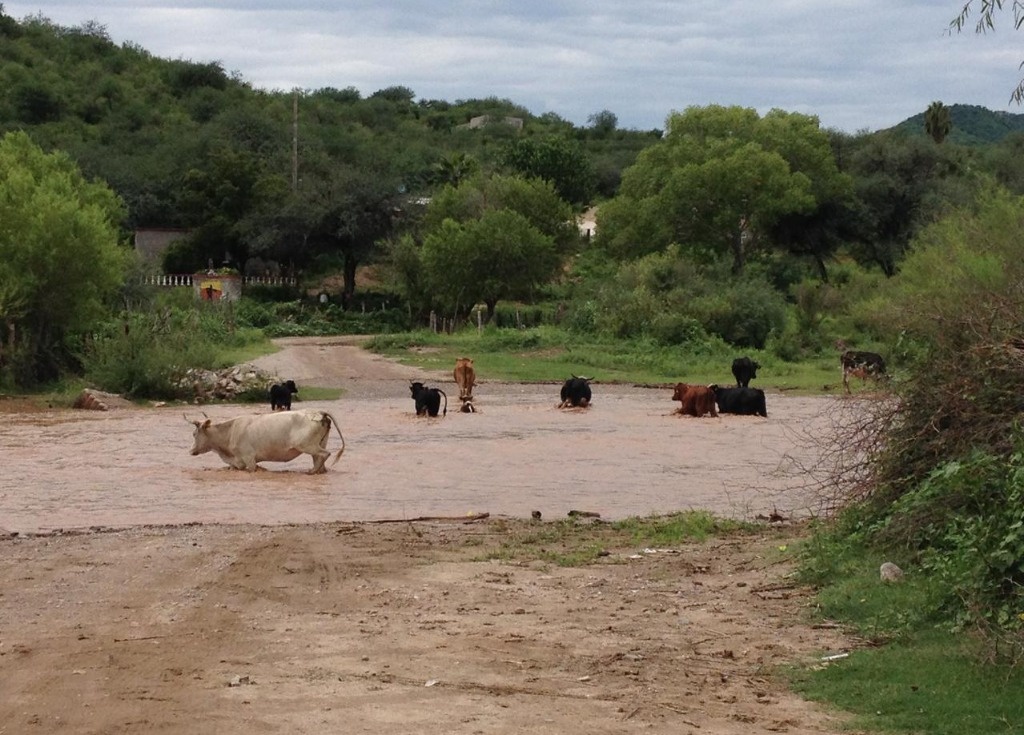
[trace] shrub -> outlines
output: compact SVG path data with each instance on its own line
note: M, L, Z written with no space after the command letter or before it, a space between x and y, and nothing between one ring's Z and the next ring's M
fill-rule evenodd
M893 383L894 398L862 408L843 424L830 456L837 460L828 489L860 519L859 532L867 543L902 554L948 586L947 610L957 622L969 621L989 632L1019 629L1024 605L1024 439L1019 423L1024 391L1024 344L1019 331L1024 319L1024 262L1019 256L1019 234L1024 228L1024 200L992 189L972 208L964 209L922 230L889 291L889 332L907 357L905 376Z
M785 327L786 309L783 297L766 282L750 278L723 284L719 291L693 300L689 307L691 312L710 334L718 335L735 346L762 349L772 331L780 331Z
M211 366L216 358L215 344L202 334L199 319L180 314L149 314L135 313L118 322L109 323L89 340L83 355L86 381L103 390L135 398L182 398L190 395L190 389L180 384L188 369Z

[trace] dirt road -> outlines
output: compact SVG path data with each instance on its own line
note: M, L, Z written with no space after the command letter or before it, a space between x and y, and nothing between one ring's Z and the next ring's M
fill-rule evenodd
M351 449L327 476L307 477L302 459L252 475L229 470L214 456L189 457L190 436L178 409L132 409L101 414L64 411L6 413L0 432L6 467L0 483L0 525L19 534L0 539L0 733L321 733L325 732L578 733L838 733L840 721L785 691L771 673L781 664L809 665L851 644L838 631L813 628L806 616L807 595L786 576L792 569L792 540L784 529L667 549L643 549L621 537L603 540L606 553L597 564L564 568L508 552L523 543L555 552L562 543L551 521L578 507L613 517L699 506L747 518L771 506L796 515L814 505L785 469L814 451L797 441L806 425L826 427L829 399L769 398L769 420L727 417L717 421L674 418L668 393L628 387L595 386L595 406L587 412L555 411L556 387L480 384L480 414L417 421L406 385L421 374L333 340L304 340L259 362L302 385L340 385L347 394L324 406L337 412ZM367 520L468 513L491 512L485 522L371 523ZM207 408L213 418L254 409ZM116 531L46 531L128 526Z

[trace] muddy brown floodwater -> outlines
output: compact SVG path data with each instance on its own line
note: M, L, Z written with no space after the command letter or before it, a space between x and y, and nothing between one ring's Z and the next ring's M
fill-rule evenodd
M769 418L731 416L699 419L672 415L671 390L596 384L590 410L557 410L558 385L482 383L475 389L478 414L461 414L454 405L443 419L416 418L408 389L409 377L422 377L458 396L450 375L427 374L374 357L343 341L293 341L259 363L303 385L334 385L347 389L341 400L296 402L292 407L325 409L338 418L348 450L326 475L306 476L312 461L305 455L289 463L263 463L266 470L254 474L231 470L214 453L190 457L192 428L178 407L120 409L104 412L62 410L4 414L0 434L4 465L0 489L0 526L10 531L195 522L274 524L487 513L527 518L536 509L546 518L562 517L571 509L591 511L612 518L700 508L731 517L749 518L775 511L798 518L818 508L798 468L810 464L816 450L805 438L826 433L837 398L768 395ZM215 405L201 408L213 420L269 410L269 406ZM333 432L328 448L335 450L341 445ZM201 417L199 407L186 407L190 416Z

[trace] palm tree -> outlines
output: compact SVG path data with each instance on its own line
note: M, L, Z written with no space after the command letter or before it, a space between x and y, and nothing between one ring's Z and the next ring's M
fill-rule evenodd
M434 164L432 172L435 181L442 185L447 184L453 186L457 186L463 181L478 172L480 168L478 161L471 156L461 152L453 152Z
M939 101L935 101L930 104L925 113L924 120L925 131L937 144L941 144L951 131L952 127L949 108Z

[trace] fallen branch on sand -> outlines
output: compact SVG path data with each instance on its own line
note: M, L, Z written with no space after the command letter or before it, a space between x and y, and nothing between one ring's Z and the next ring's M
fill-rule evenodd
M379 519L366 521L366 523L376 524L420 522L429 521L439 521L462 522L467 523L482 520L489 518L489 513L485 512L460 516L423 516L411 518L391 519Z

